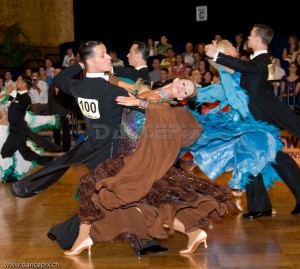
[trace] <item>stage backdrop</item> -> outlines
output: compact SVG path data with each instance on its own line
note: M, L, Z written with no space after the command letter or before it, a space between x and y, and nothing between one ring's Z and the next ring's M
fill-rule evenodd
M24 1L20 0L0 0L0 5L1 9L0 16L0 25L5 25L9 26L17 22L24 30L28 36L33 46L41 46L54 47L66 42L74 42L74 29L73 6L73 0L28 0Z

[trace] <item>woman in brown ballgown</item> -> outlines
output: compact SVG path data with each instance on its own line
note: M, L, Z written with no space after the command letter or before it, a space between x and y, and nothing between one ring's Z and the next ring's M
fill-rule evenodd
M207 227L212 219L221 219L228 209L228 204L233 205L229 199L230 189L208 182L173 166L181 148L192 144L202 132L202 128L192 114L186 109L182 107L171 107L169 103L172 98L187 97L195 92L195 86L191 80L185 79L180 80L176 79L172 84L167 85L162 89L155 91L140 91L136 97L118 97L118 103L124 105L138 105L146 109L146 116L145 123L138 140L134 129L137 121L142 120L137 116L132 116L133 110L123 114L123 130L127 135L127 139L121 139L120 151L118 156L98 165L80 180L79 218L81 223L79 235L72 248L63 253L67 256L78 255L85 249L90 249L93 244L97 242L127 241L137 250L144 248L147 241L156 238L165 238L176 230L186 234L189 238L187 249L181 250L180 253L193 253L202 241L206 247L207 233L201 229Z

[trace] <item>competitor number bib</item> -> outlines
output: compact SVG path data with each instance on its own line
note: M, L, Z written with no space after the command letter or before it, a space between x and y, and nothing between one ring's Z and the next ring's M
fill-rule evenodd
M78 104L81 111L84 116L91 119L99 119L100 117L98 100L94 99L87 99L79 97L78 98Z

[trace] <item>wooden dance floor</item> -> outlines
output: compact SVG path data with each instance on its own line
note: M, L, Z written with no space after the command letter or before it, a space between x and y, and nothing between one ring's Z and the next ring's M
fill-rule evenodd
M277 212L276 216L268 217L252 220L243 219L240 214L229 212L222 221L214 221L211 229L206 230L208 235L206 250L202 243L194 254L180 255L179 250L185 248L187 243L187 237L177 232L167 240L158 241L169 249L168 253L153 254L153 253L138 257L128 243L115 243L97 244L92 247L92 256L88 256L86 251L75 257L67 257L56 243L47 238L47 232L51 226L65 220L77 211L77 203L75 196L79 178L87 172L87 168L83 165L79 165L68 170L64 177L55 184L43 192L31 198L17 198L12 195L9 183L0 185L0 268L58 268L129 269L176 269L199 268L219 269L250 268L287 269L300 268L300 215L293 216L289 214L295 205L294 197L282 182L277 182L275 188L269 191L273 206ZM227 185L228 173L215 181L221 184ZM242 200L244 208L246 208L245 195Z

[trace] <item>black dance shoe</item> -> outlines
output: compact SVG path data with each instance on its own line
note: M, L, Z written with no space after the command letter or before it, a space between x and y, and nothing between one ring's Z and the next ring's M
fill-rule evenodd
M292 213L290 214L295 215L300 213L300 204L296 204L295 208L290 212Z
M158 253L167 252L169 248L163 247L160 245L155 245L153 246L147 247L142 249L138 251L136 251L136 255L140 256L142 255L146 255L149 250L149 252Z
M261 217L266 216L272 216L272 209L268 210L259 212L249 212L245 214L242 215L244 219L245 218L252 219Z

